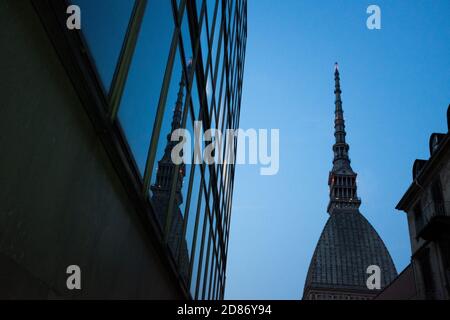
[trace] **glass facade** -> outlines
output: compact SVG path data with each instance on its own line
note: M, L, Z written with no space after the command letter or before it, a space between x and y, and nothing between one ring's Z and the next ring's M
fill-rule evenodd
M222 299L224 294L227 252L234 177L234 166L230 164L174 164L169 157L175 144L169 138L175 129L186 128L194 136L195 121L202 121L202 131L215 127L222 131L238 128L247 31L247 0L73 0L73 4L79 5L83 16L82 32L87 45L100 82L105 90L105 96L109 102L111 121L119 127L132 155L131 160L139 175L142 190L166 245L185 289L193 299ZM193 153L187 157L194 159Z
M133 10L134 0L72 0L71 3L80 7L82 16L82 28L85 39L90 49L92 57L95 59L97 70L102 82L105 91L109 92L126 34ZM115 35L112 38L111 34Z

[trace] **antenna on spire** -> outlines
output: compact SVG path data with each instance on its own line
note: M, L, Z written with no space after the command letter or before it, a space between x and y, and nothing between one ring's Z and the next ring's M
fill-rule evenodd
M338 62L335 62L334 68L335 70L335 72L339 72L339 67Z

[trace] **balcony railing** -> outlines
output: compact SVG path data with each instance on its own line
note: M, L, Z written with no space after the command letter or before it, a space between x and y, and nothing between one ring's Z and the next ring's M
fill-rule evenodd
M431 202L426 205L422 210L422 214L416 221L416 227L417 237L420 237L426 240L434 240L440 237L445 236L450 237L450 201L443 201L441 202Z

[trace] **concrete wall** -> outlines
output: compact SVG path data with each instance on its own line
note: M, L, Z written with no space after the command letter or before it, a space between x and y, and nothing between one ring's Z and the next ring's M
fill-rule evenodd
M30 2L23 0L0 0L0 7L0 250L0 298L57 298L62 297L87 298L180 298L178 286L158 255L153 244L143 229L119 179L82 106ZM78 292L68 291L66 287L66 267L73 264L80 265L82 272L82 290Z

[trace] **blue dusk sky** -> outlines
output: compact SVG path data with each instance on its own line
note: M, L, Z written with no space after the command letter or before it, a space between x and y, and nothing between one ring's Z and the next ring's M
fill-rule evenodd
M412 164L416 158L429 158L428 141L432 132L447 132L446 111L450 101L450 0L403 0L377 1L248 0L248 38L240 128L280 128L280 170L276 176L260 176L258 166L238 166L236 171L231 233L228 261L226 299L301 299L305 279L312 254L327 219L328 188L327 180L332 164L334 105L333 63L338 60L340 67L343 105L353 169L358 173L358 191L362 201L361 211L381 236L390 252L399 273L409 263L411 251L405 214L394 208L412 181ZM367 6L375 4L381 8L382 30L367 30Z

